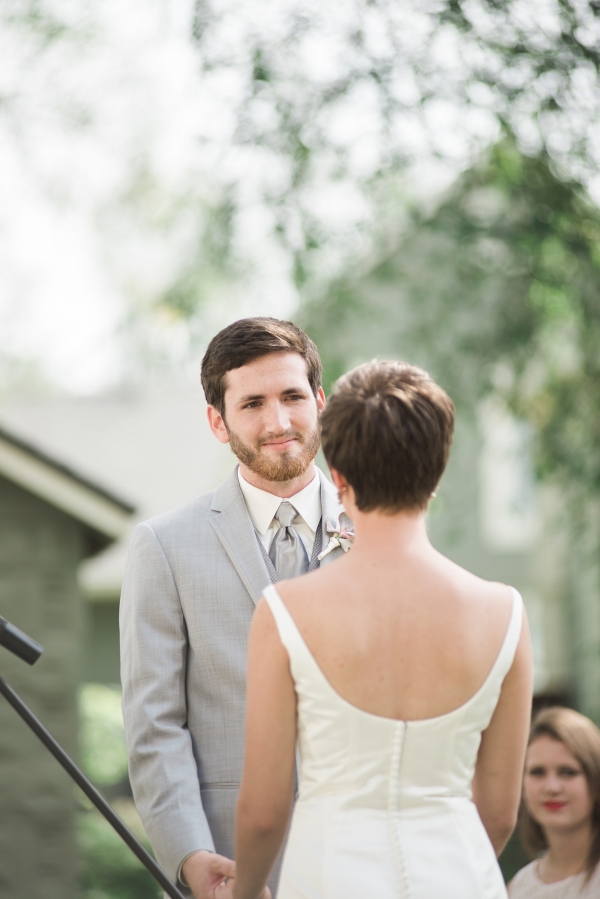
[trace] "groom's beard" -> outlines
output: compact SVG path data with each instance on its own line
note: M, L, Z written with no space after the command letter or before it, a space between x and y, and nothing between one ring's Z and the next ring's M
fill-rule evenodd
M239 461L260 477L268 481L283 482L291 480L301 476L315 457L320 445L320 428L318 422L314 430L304 435L297 431L291 431L276 435L272 434L267 435L259 440L256 445L247 444L237 435L226 426L231 448ZM274 440L283 438L296 438L302 447L301 452L292 456L286 451L268 458L260 452L260 447Z

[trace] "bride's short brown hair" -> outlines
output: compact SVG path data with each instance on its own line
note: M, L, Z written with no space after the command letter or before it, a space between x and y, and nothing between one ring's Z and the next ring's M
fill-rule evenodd
M430 496L437 486L447 463L454 429L454 405L443 389L423 369L401 362L376 360L357 367L338 380L322 416L322 445L328 464L346 478L354 490L357 506L361 511L384 510L391 514L406 509L422 510L426 507Z

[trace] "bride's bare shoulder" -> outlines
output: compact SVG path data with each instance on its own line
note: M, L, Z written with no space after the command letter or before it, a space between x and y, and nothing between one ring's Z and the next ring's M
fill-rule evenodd
M306 603L307 599L313 597L318 597L322 591L326 591L331 582L331 572L329 568L334 566L327 566L297 578L278 582L276 586L277 591L285 605L291 609L296 605L300 603Z
M497 615L501 617L509 616L512 608L514 595L512 587L504 583L495 581L489 581L455 565L455 582L461 594L468 603L476 604L491 615Z

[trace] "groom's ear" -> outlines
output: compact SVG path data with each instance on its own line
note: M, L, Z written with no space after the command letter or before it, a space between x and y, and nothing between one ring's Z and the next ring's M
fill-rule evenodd
M319 414L323 410L326 404L326 398L322 385L318 389L316 396L317 407Z
M223 444L229 443L229 435L228 435L223 416L216 407L212 405L208 405L207 410L207 417L210 429L216 438Z

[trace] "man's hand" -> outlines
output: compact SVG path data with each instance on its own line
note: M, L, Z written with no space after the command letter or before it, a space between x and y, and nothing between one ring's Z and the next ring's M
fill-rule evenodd
M235 862L223 856L203 850L201 850L189 856L185 861L182 868L183 877L193 893L195 899L215 899L217 887L227 878L233 878L235 874Z

